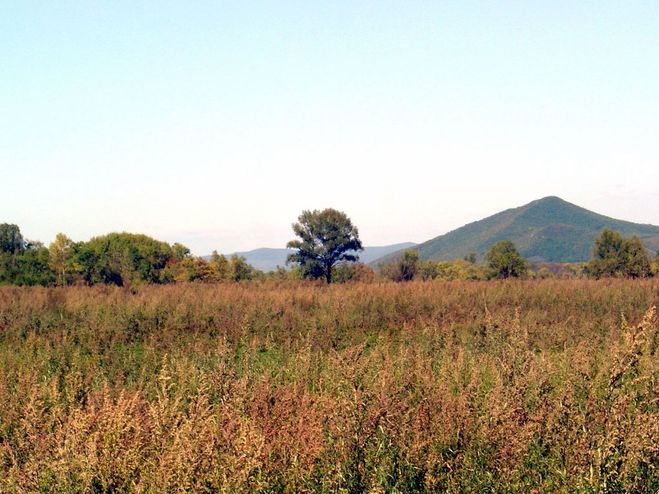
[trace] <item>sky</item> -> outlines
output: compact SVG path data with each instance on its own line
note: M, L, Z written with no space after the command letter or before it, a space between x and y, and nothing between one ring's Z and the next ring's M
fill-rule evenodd
M503 210L552 194L605 215L636 222L659 224L659 1L578 1L294 1L56 1L0 1L0 222L17 223L25 237L49 243L61 231L78 241L113 231L137 232L189 246L196 255L283 246L294 236L290 227L302 210L331 207L344 211L358 228L365 246L425 240Z

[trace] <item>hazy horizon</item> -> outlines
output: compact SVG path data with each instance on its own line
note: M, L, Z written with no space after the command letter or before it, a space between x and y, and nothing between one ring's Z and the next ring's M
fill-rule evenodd
M26 237L48 243L61 231L78 241L113 231L137 232L189 246L196 255L282 247L294 236L290 227L302 210L331 207L344 211L358 228L364 245L421 242L497 212L552 195L603 215L638 223L659 224L659 6L654 2L578 4L572 2L436 3L414 2L337 2L331 5L311 5L301 2L200 2L194 4L159 2L115 2L106 5L83 2L24 2L7 2L0 23L0 168L1 176L0 221L18 224Z

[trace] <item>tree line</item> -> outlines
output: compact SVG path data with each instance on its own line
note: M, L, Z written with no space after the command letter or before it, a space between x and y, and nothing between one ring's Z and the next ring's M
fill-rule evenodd
M460 260L450 261L421 260L417 251L413 249L406 250L397 261L381 267L382 274L395 281L408 281L414 279L430 280L434 279L453 280L481 280L515 278L588 277L597 279L608 277L631 278L647 278L659 274L659 250L653 261L638 237L624 238L617 232L605 228L595 242L591 261L584 263L561 264L553 265L554 271L549 268L550 264L533 268L530 263L521 255L512 241L504 240L493 244L485 256L485 265L476 264L476 254L472 253Z
M506 240L495 243L486 254L484 264L477 264L475 252L456 261L421 260L416 249L407 250L395 261L379 267L379 273L369 266L359 262L359 251L363 250L358 231L345 213L330 208L320 211L304 210L292 227L297 238L286 244L292 251L287 260L290 269L280 267L269 273L264 273L249 265L244 257L234 255L228 258L214 251L209 259L193 256L187 247L179 243L169 244L141 234L113 233L93 238L85 242L76 242L60 232L49 246L25 239L16 224L0 224L0 284L33 285L109 284L124 286L155 283L240 281L270 278L285 280L296 279L321 279L327 282L371 281L379 277L396 281L425 280L477 280L510 278L589 277L619 277L640 278L654 276L659 270L659 252L653 261L638 237L624 238L617 232L605 229L595 241L592 260L584 264L561 265L552 270L546 266L532 270L529 262L521 255L512 241Z
M203 281L210 282L251 280L262 274L248 264L244 257L235 255L227 258L214 252L209 260L192 256L189 249L180 243L169 244L141 234L123 233L113 233L93 238L85 242L75 242L61 232L47 248L40 242L25 240L18 225L0 223L0 283L22 285L42 285L46 286L80 284L90 285L99 284L111 284L121 286L140 284L180 282L185 281Z

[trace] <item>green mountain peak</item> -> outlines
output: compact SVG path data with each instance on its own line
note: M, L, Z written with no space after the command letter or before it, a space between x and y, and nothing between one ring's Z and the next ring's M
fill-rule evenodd
M420 244L416 247L422 259L445 260L459 259L474 252L481 261L491 245L501 240L512 240L523 255L533 262L587 262L591 257L593 242L605 227L619 232L624 236L638 236L646 247L653 253L659 248L659 226L639 224L612 218L598 214L554 196L547 196L516 208L508 209L478 221L469 224ZM373 265L390 261L397 256L397 253L375 261Z

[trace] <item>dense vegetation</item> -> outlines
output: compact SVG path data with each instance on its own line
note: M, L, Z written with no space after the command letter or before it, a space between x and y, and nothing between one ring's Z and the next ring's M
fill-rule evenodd
M181 281L196 281L213 282L251 280L261 274L245 262L244 258L235 255L228 259L215 252L209 261L191 256L189 249L178 243L170 245L141 234L113 233L93 238L86 242L74 242L64 234L58 234L56 238L47 248L39 242L25 241L17 225L0 224L0 284L35 285L110 284L120 286Z
M546 263L531 265L521 256L512 242L502 241L492 245L486 256L487 264L478 264L475 252L455 261L421 260L417 249L409 249L391 263L379 266L378 272L366 264L352 262L354 250L339 252L334 246L326 252L334 251L338 258L326 257L333 264L328 272L326 264L319 268L317 258L327 246L316 246L320 254L309 249L302 258L299 247L292 255L293 265L291 269L278 268L268 273L259 271L247 263L244 257L233 255L229 259L215 252L207 259L191 256L188 248L178 243L171 245L143 235L127 233L113 233L93 238L87 242L74 242L61 232L47 248L40 243L25 240L17 225L0 224L0 284L55 286L105 284L123 286L185 282L215 283L261 279L300 280L305 277L321 277L342 283L387 279L395 281L426 280L481 280L506 277L545 278L623 277L642 278L659 274L659 254L652 260L637 237L623 238L620 233L604 230L593 246L593 260L588 263ZM356 247L348 234L348 242L342 245L352 249Z
M591 275L598 278L604 277L621 276L632 278L650 277L656 269L656 265L653 267L645 249L638 237L624 238L618 233L607 229L596 239L593 251L593 260L587 265L587 271ZM659 261L659 250L656 255Z
M422 282L323 286L298 283L190 284L123 287L0 287L0 492L154 492L656 492L659 488L657 445L659 441L657 318L651 307L659 302L659 280L560 281Z
M519 278L537 278L541 279L554 278L572 279L589 277L596 278L612 277L625 278L649 278L659 273L659 251L653 262L638 237L624 238L619 233L605 229L595 241L592 260L587 263L555 264L540 264L531 269L528 262L518 251L513 242L506 240L493 244L485 256L487 261L486 265L477 265L475 253L471 253L461 260L445 261L421 260L417 249L407 249L394 261L380 267L381 274L392 281L409 281L414 279L431 280L473 280Z
M355 282L382 279L409 281L413 279L476 280L513 277L530 278L630 277L635 278L651 277L659 272L659 251L653 261L638 237L623 238L619 233L604 229L592 247L592 260L588 263L543 263L530 265L511 240L503 240L491 245L485 255L486 264L478 264L476 252L465 255L463 259L448 261L422 260L417 248L407 250L387 264L378 266L378 272L364 263L354 263L361 248L357 230L343 213L330 209L323 211L305 211L293 227L300 240L289 241L291 269L278 268L268 273L259 272L238 254L228 258L215 252L208 259L192 256L188 248L178 242L172 245L140 234L113 233L93 238L86 242L75 242L62 233L46 248L39 242L25 240L17 225L0 224L0 284L58 286L103 284L126 286L180 282L195 282L212 283L261 279L294 280L322 278L329 282Z

